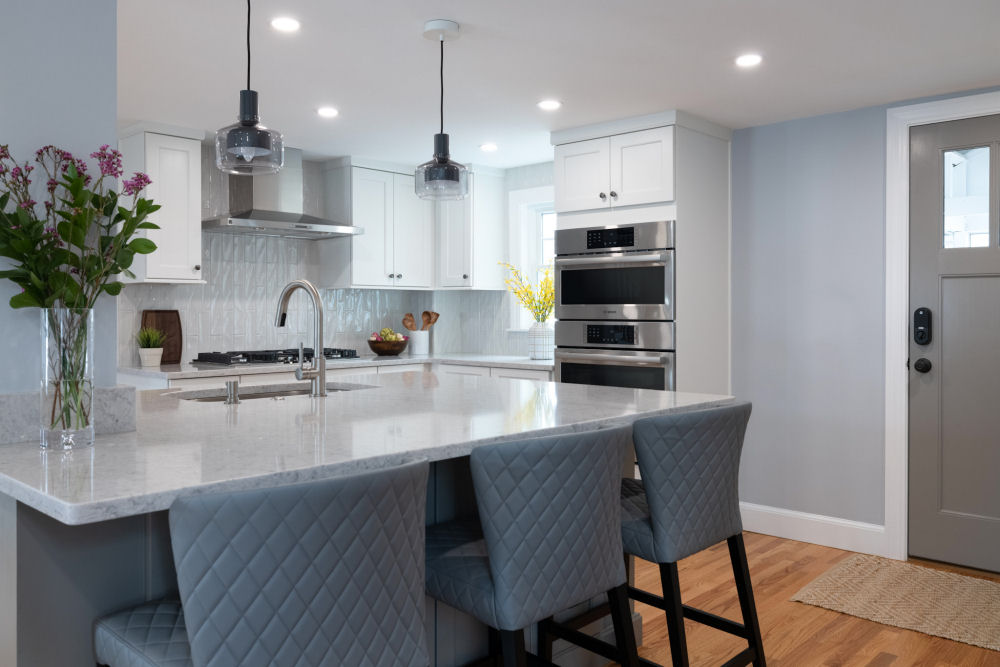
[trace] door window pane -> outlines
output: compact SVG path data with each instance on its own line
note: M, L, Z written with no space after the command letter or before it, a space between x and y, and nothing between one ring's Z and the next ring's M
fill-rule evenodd
M986 247L990 245L989 230L989 175L990 152L989 146L968 149L944 151L943 179L944 193L944 228L943 243L945 248Z

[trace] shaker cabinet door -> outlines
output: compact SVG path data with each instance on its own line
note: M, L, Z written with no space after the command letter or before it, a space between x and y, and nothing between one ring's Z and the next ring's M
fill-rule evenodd
M664 127L618 135L610 137L610 188L609 197L612 206L638 205L674 201L673 127Z
M554 154L555 208L557 213L606 208L612 205L609 194L609 142L608 137L555 146Z
M164 282L179 282L200 280L201 275L201 146L197 140L146 132L144 139L145 170L152 181L143 195L162 207L148 218L161 228L157 230L148 230L147 237L158 245L155 252L142 258L137 276L143 279ZM140 268L144 262L145 271Z
M391 239L393 220L394 194L393 173L355 167L351 173L352 223L365 229L363 234L353 237L352 266L354 284L366 286L392 286L394 281L390 274L394 275L393 262L393 250Z
M414 175L394 174L393 263L396 276L395 285L399 287L430 288L433 280L433 202L418 198L414 191Z

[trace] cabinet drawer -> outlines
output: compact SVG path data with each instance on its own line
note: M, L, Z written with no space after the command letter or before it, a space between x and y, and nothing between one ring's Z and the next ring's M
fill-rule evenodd
M495 367L491 369L491 376L497 378L522 379L541 381L551 381L551 372L546 370L504 368L502 367Z
M421 363L416 363L412 364L389 365L378 367L378 374L382 375L383 374L408 372L412 371L421 372L425 371L425 364Z
M438 367L438 371L445 374L464 375L468 375L486 377L490 376L490 368L483 366L472 366L448 364L442 364Z

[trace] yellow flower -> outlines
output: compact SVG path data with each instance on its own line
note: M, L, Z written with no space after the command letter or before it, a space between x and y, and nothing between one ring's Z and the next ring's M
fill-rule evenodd
M522 272L512 265L505 263L499 263L510 271L511 276L505 280L505 284L523 306L530 311L537 322L545 322L552 313L554 306L554 286L551 271L547 266L543 271L537 287L528 281Z

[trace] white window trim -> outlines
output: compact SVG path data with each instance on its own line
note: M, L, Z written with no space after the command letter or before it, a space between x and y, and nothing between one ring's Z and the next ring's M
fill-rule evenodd
M554 210L554 186L543 186L509 191L508 198L508 219L510 263L522 269L529 259L533 263L540 253L541 238L537 233L530 236L524 234L523 220L532 216L539 220L541 213ZM528 331L523 325L520 313L523 309L516 301L511 313L508 331L514 333Z

